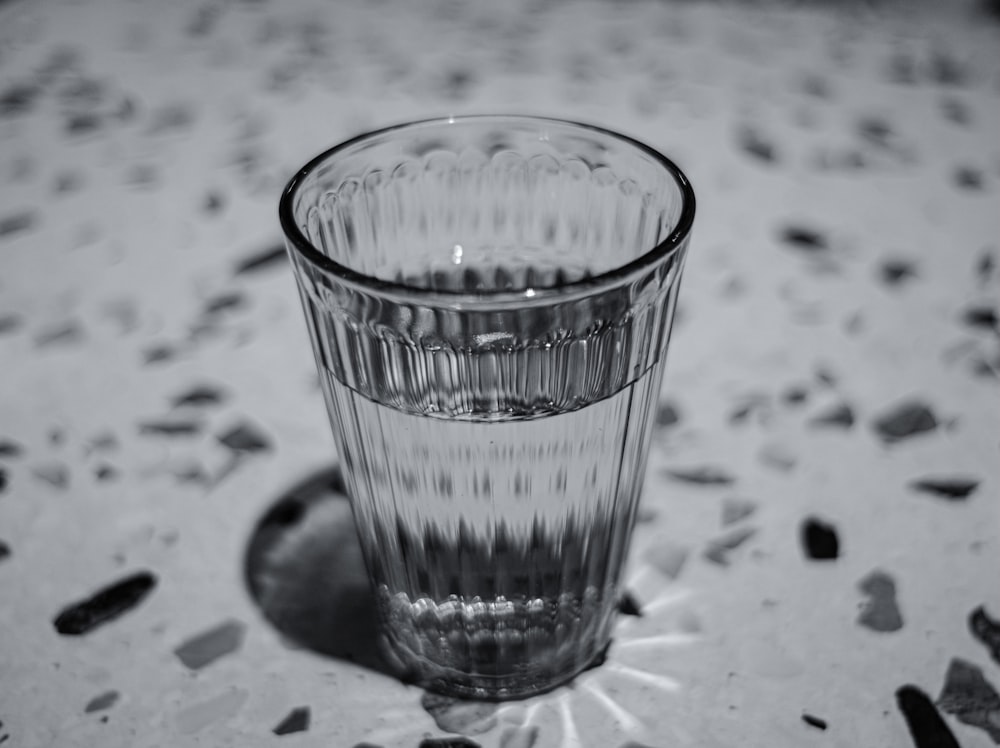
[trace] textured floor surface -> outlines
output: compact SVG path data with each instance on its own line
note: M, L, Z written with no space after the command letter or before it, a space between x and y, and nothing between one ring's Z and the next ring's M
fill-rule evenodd
M315 0L171 3L142 0L0 2L0 746L482 746L486 748L821 746L989 746L1000 742L1000 161L1000 21L977 3L954 5L643 2L319 2ZM619 624L607 662L554 693L509 705L454 703L382 675L364 621L370 610L345 500L328 468L336 458L276 217L277 194L297 167L323 148L372 127L433 114L515 110L587 120L630 133L673 155L693 180L700 203Z

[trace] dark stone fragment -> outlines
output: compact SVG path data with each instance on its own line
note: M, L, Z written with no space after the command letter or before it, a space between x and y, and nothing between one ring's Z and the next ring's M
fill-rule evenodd
M850 428L854 425L855 419L854 413L851 407L845 403L841 403L830 408L812 418L809 423L814 426L837 426L845 428Z
M706 559L721 566L729 566L729 552L739 547L756 534L756 529L747 527L735 530L724 536L710 541L704 553Z
M899 404L874 421L873 427L878 435L886 442L893 442L936 429L939 425L938 421L930 407L921 401L914 400Z
M666 475L675 480L687 483L702 485L730 485L736 480L733 476L720 467L708 465L694 468L666 470Z
M884 285L892 287L900 285L906 281L916 277L917 273L916 269L913 263L907 260L895 259L890 259L883 262L880 267L879 274L880 280Z
M482 748L480 744L466 737L447 737L445 738L425 738L419 743L419 748Z
M225 398L225 393L221 388L209 385L198 385L174 397L171 401L172 406L176 407L187 406L194 406L213 405L223 402Z
M757 129L749 127L745 127L741 129L738 138L738 143L742 150L751 156L760 161L768 163L772 163L777 160L777 156L775 147L772 141L763 137Z
M807 724L822 731L826 730L828 726L827 722L820 718L807 713L802 715L802 720Z
M367 742L364 742L356 744L351 748L383 748L383 746L374 744Z
M225 202L223 195L215 191L207 193L202 205L205 212L211 214L216 214L220 212L224 206Z
M868 117L861 120L858 124L858 132L862 139L872 145L883 148L888 147L890 139L893 137L893 130L890 124L881 118L873 117Z
M986 282L991 278L996 264L994 257L991 251L988 249L983 251L975 266L975 273L981 282Z
M963 500L976 490L979 484L979 480L957 477L929 477L913 481L908 485L917 492L929 493L953 501Z
M186 641L174 650L174 654L178 657L185 666L192 670L198 670L204 667L225 655L237 651L242 645L245 633L245 625L238 621L233 620L224 622Z
M827 366L821 364L816 367L814 374L817 381L828 387L835 387L837 383L837 377L835 373L830 370Z
M150 364L168 361L174 358L177 352L173 346L166 344L159 344L146 349L143 353L143 363L147 365Z
M640 607L635 599L630 592L625 591L618 601L617 608L620 614L638 617L642 617L642 613Z
M807 227L791 225L786 227L781 231L780 236L781 240L794 248L808 252L825 251L829 246L828 241L824 235L818 231Z
M0 540L0 561L4 560L12 555L12 552L8 544L2 540Z
M102 119L98 114L91 112L79 112L68 115L65 121L64 129L68 134L77 135L88 133L96 130L100 128L102 124Z
M279 736L294 733L308 731L310 723L310 707L297 707L290 712L277 726L272 729L273 733Z
M236 275L251 273L279 266L284 266L288 258L288 256L284 246L280 244L249 255L236 264L235 271Z
M202 423L198 421L188 420L162 420L158 421L148 421L139 424L139 433L145 435L180 436L192 436L198 434L202 428Z
M839 541L837 532L833 525L813 517L809 517L803 523L801 529L801 542L807 557L813 560L836 560L839 555Z
M945 712L956 716L961 722L981 729L987 732L994 743L1000 744L1000 695L985 678L982 671L978 666L958 658L953 658L949 664L943 689L936 702L938 707Z
M677 424L680 420L680 413L672 403L665 402L659 404L655 413L654 422L657 427L664 428Z
M204 311L208 314L213 314L243 307L246 303L246 296L238 291L224 293L211 298L205 304Z
M984 183L982 171L976 168L967 166L963 166L955 169L953 176L955 185L960 188L975 191L983 189Z
M421 705L430 715L441 730L453 733L482 734L492 729L497 723L496 713L497 704L489 702L458 699L425 691L421 699Z
M799 405L805 403L810 393L806 387L799 385L793 385L785 390L782 395L782 400L789 405Z
M243 423L234 427L217 438L219 442L233 451L242 452L250 452L265 451L271 449L271 444L269 439L257 429L249 424Z
M903 621L896 602L895 582L889 575L879 571L874 571L864 578L858 583L859 589L870 597L865 603L858 619L859 624L875 631L885 633L897 631L903 627Z
M0 317L0 334L4 334L15 331L21 326L22 322L21 318L14 314L6 314L1 316Z
M967 81L969 76L967 67L949 54L939 50L931 57L928 67L929 78L935 82L947 85L964 85Z
M118 701L120 694L114 690L110 690L91 699L84 708L85 713L90 713L107 709L114 705Z
M8 481L6 471L0 466L0 494L4 491L7 485Z
M1000 321L995 307L984 305L977 305L966 309L963 313L962 320L965 325L975 328L981 328L992 331L998 330L998 324Z
M959 125L966 126L970 124L972 116L968 107L960 100L953 98L942 99L941 105L942 113L947 120Z
M22 453L23 450L21 445L11 440L0 438L0 457L19 457Z
M962 748L928 696L914 685L904 685L896 691L897 704L904 717L916 748Z
M97 480L103 482L109 481L117 477L118 472L112 465L102 464L96 468L94 474Z
M995 354L989 357L985 355L979 354L973 359L970 366L972 373L976 376L994 379L1000 379L1000 349Z
M52 620L57 632L63 635L83 635L115 619L136 606L153 590L157 582L156 576L147 571L135 573L99 590L90 597L67 606Z
M758 414L758 419L767 417L768 405L768 398L761 396L753 396L737 407L729 414L728 421L732 424L738 424L747 421L751 415Z
M676 579L683 568L689 553L688 548L668 542L661 542L647 548L643 555L643 560L647 562L670 579Z
M29 111L34 105L41 91L40 87L32 84L16 84L7 88L0 96L0 116L19 114Z
M200 37L209 35L214 29L218 18L220 14L220 7L214 4L206 4L196 10L187 26L186 30L189 35L195 37Z
M969 628L974 637L988 649L993 660L1000 665L1000 620L991 619L983 607L979 606L971 612L968 621Z
M11 214L0 218L0 237L4 237L13 234L27 230L33 227L36 221L36 213L32 211L22 211L22 212Z
M724 527L735 523L752 515L756 509L756 504L752 501L743 499L731 498L727 498L722 501L721 522Z
M53 186L53 191L58 194L63 194L75 191L82 185L83 179L81 175L75 172L63 172L58 175L55 180Z

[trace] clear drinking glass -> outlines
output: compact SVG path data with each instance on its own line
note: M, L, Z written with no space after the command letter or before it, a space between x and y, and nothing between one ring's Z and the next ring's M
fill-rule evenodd
M376 598L383 651L405 676L433 690L468 697L502 699L540 693L566 681L604 655L614 620L619 584L643 480L653 408L658 395L682 267L695 210L691 184L670 160L633 139L595 127L553 119L515 116L474 116L415 122L356 137L316 157L292 179L281 198L280 212L364 555Z

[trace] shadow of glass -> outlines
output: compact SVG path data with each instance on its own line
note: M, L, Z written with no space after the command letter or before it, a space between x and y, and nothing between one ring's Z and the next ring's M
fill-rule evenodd
M397 675L382 657L377 644L375 605L357 538L350 506L339 468L334 466L311 475L283 494L260 519L249 542L245 557L245 580L250 593L267 620L293 644L327 656L346 660L388 675Z

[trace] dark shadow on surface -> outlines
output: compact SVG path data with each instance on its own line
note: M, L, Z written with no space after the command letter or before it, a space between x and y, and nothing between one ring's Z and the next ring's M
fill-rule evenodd
M259 521L249 542L245 557L245 580L251 596L269 622L294 644L327 656L350 661L385 674L394 674L379 652L376 637L376 611L340 470L334 465L311 475L281 495Z

